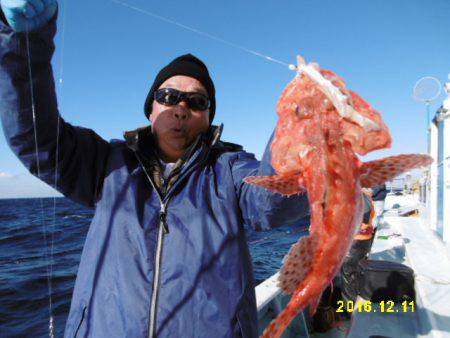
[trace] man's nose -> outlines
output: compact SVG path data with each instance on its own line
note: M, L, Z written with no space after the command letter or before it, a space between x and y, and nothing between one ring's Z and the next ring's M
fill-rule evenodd
M182 102L179 102L175 110L174 115L176 118L182 120L187 119L189 113L189 109L188 104L184 101L180 101Z

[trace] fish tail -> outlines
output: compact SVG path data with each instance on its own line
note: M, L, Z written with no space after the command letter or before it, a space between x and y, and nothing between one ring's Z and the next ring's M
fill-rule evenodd
M278 317L271 322L267 328L263 332L262 338L276 338L281 337L283 333L296 315L297 311L294 309L289 309L289 304Z
M281 337L284 332L289 325L299 312L299 311L307 305L307 300L310 299L310 295L306 294L309 292L298 295L293 295L290 301L283 311L270 323L263 333L262 338L276 338Z

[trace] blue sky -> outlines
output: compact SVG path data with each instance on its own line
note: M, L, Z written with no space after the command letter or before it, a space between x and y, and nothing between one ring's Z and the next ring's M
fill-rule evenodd
M257 0L173 1L124 0L129 4L244 47L289 63L294 63L296 55L300 53L309 61L316 61L324 68L331 69L346 79L348 87L356 91L381 112L392 133L394 144L390 150L374 152L367 159L378 158L394 154L426 151L426 120L425 107L412 99L412 89L416 81L423 76L434 76L444 83L450 70L450 28L449 22L450 0L425 1L421 0L325 1L316 0L276 1ZM56 38L57 51L53 60L55 77L64 81L57 87L61 114L71 124L92 128L105 139L121 138L122 132L147 124L142 108L149 87L157 71L175 57L190 52L201 58L208 66L215 82L217 93L217 110L215 123L225 123L223 139L242 144L248 150L260 156L277 121L276 104L281 91L294 75L288 68L131 9L109 0L60 2L59 32ZM30 176L9 149L4 138L0 136L0 198L53 195L53 190ZM444 97L444 93L432 105L432 111L436 110Z

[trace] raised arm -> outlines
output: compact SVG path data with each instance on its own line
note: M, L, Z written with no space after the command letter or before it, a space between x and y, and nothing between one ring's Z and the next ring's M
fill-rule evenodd
M57 189L69 198L92 207L102 184L110 145L91 130L71 126L60 118L58 127L59 116L51 64L51 59L54 49L53 38L56 32L56 17L55 10L48 7L57 4L54 0L39 0L45 7L19 10L20 5L32 5L36 0L1 0L0 23L0 115L5 136L10 147L32 174L37 175L39 162L40 179L53 186L54 182L57 141L57 130L59 130L58 173ZM38 157L36 155L35 138L37 142ZM19 32L31 29L29 33ZM35 115L35 125L32 119Z
M309 208L308 199L306 194L296 195L286 197L263 188L244 183L243 179L248 176L257 176L274 175L275 172L271 165L271 159L270 146L273 139L272 135L261 161L256 160L253 154L241 152L233 164L233 176L241 210L245 222L257 230L265 230L284 225L294 225L299 223L301 219L309 214Z

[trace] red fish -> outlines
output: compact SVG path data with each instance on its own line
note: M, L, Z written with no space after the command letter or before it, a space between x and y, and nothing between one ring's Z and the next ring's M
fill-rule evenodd
M279 284L283 291L292 295L290 302L284 310L264 331L263 337L280 337L293 318L308 305L314 313L322 293L339 270L352 243L353 237L362 220L363 209L361 188L381 184L410 169L430 164L433 160L427 155L416 154L395 156L365 163L361 162L357 155L363 155L375 150L390 147L392 141L388 128L383 122L380 114L357 94L347 89L343 79L331 71L321 70L316 63L307 64L299 57L298 73L282 93L277 110L279 117L274 140L271 147L272 163L277 175L260 177L247 177L244 181L285 195L308 193L311 215L310 235L302 238L290 249L280 273Z

